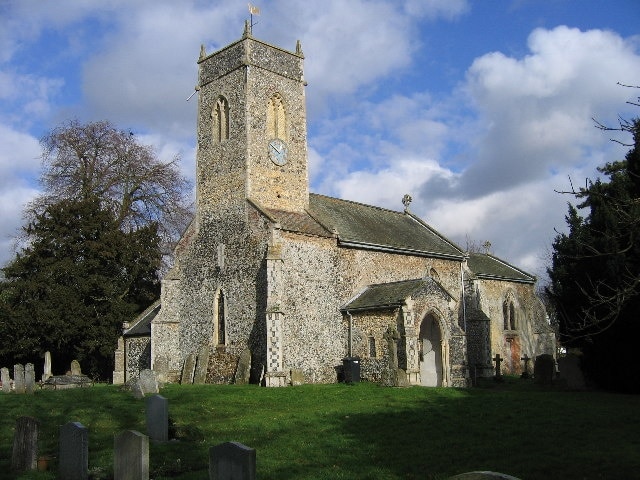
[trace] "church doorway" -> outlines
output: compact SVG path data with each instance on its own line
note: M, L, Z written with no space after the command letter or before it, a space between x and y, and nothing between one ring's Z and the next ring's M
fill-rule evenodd
M443 371L442 332L438 321L434 314L430 313L424 319L421 324L419 336L420 354L420 369L421 385L426 386L443 386Z

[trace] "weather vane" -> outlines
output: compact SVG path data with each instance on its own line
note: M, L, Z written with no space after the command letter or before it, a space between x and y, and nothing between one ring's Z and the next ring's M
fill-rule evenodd
M253 21L253 17L254 15L259 16L260 14L260 8L249 3L248 6L249 11L250 15L250 33L253 34L252 30L254 25L258 23L258 22L254 23Z

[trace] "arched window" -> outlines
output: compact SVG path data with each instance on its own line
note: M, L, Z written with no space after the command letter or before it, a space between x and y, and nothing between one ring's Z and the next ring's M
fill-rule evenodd
M229 139L229 106L227 100L221 96L217 100L212 113L212 118L213 138L215 142L220 142Z
M505 330L516 330L516 315L514 303L511 298L507 298L503 303L503 321Z
M225 306L225 298L222 290L218 293L217 304L216 328L217 344L220 345L225 345L226 343Z
M283 100L279 93L275 93L269 100L267 107L267 134L268 138L273 139L277 138L283 140L287 140L286 127L286 115Z

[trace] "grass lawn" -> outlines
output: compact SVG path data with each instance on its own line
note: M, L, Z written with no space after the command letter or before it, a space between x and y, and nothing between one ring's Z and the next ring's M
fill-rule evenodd
M238 441L257 450L257 475L259 479L439 479L472 470L494 470L526 479L640 479L640 397L593 392L569 392L538 388L529 381L509 379L503 384L487 383L486 388L465 389L423 388L388 388L366 383L303 386L269 390L255 386L167 385L160 393L168 399L174 440L164 444L150 444L150 479L207 479L208 447L227 441ZM32 395L0 394L0 478L56 479L58 426L75 420L89 428L89 468L93 478L113 478L113 434L130 429L146 432L144 402L115 386L99 385L90 388L56 391L39 391ZM41 423L39 452L50 456L50 471L8 476L15 419L23 415L35 416Z

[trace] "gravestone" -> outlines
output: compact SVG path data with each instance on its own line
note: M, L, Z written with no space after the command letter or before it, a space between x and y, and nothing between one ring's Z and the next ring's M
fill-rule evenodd
M25 365L25 392L29 394L34 393L35 389L35 371L34 366L31 362Z
M114 437L114 480L149 480L149 440L147 436L133 430L128 430L122 432Z
M235 384L248 384L250 380L251 366L251 353L250 349L246 348L241 352L236 370L235 377Z
M549 354L543 354L536 357L534 365L534 379L537 384L548 385L552 384L554 375L555 366L555 362L553 356Z
M168 400L164 397L158 394L147 397L146 402L146 414L147 434L150 440L158 442L164 442L168 441Z
M387 342L387 355L388 369L382 380L382 384L388 386L399 386L398 369L398 343L400 336L396 328L392 326L389 326L383 337Z
M0 371L0 380L2 383L2 391L5 393L10 393L11 389L11 380L9 370L7 367L3 367Z
M59 478L67 480L86 480L88 477L88 429L78 422L70 422L60 427L59 436Z
M209 480L255 480L256 476L256 452L255 450L237 442L227 442L210 448L209 455Z
M194 376L195 368L195 364L196 358L194 354L190 354L186 356L184 363L180 384L192 384Z
M291 380L291 384L292 386L296 386L303 385L304 383L304 374L302 370L296 369L292 369L290 372Z
M565 381L568 388L574 390L582 390L586 389L585 379L580 364L580 358L576 355L572 354L568 354L557 359L558 360L559 379Z
M169 359L164 356L160 356L154 360L153 369L156 373L158 382L162 384L166 383L168 381L169 367Z
M196 360L193 383L198 384L204 384L206 381L209 359L209 347L204 347L198 354Z
M38 448L38 433L39 425L37 420L32 417L24 416L17 419L14 433L12 457L11 466L14 471L21 471L34 470L37 468Z
M495 364L495 374L494 378L499 380L502 379L501 367L501 363L505 360L501 358L500 354L496 354L494 358L492 359Z
M74 359L71 363L70 368L71 375L82 375L81 368L79 361Z
M525 354L521 359L524 363L523 372L522 370L521 378L525 379L529 379L531 375L530 376L529 367L529 363L532 359L528 357L529 356Z
M140 372L138 380L142 391L144 395L151 394L155 394L159 393L159 387L156 375L154 371L150 369L145 369Z
M52 375L51 356L50 352L46 351L44 355L44 369L42 378L42 382L44 382L49 379Z
M20 364L14 364L14 391L17 393L25 393L25 377L24 366Z

